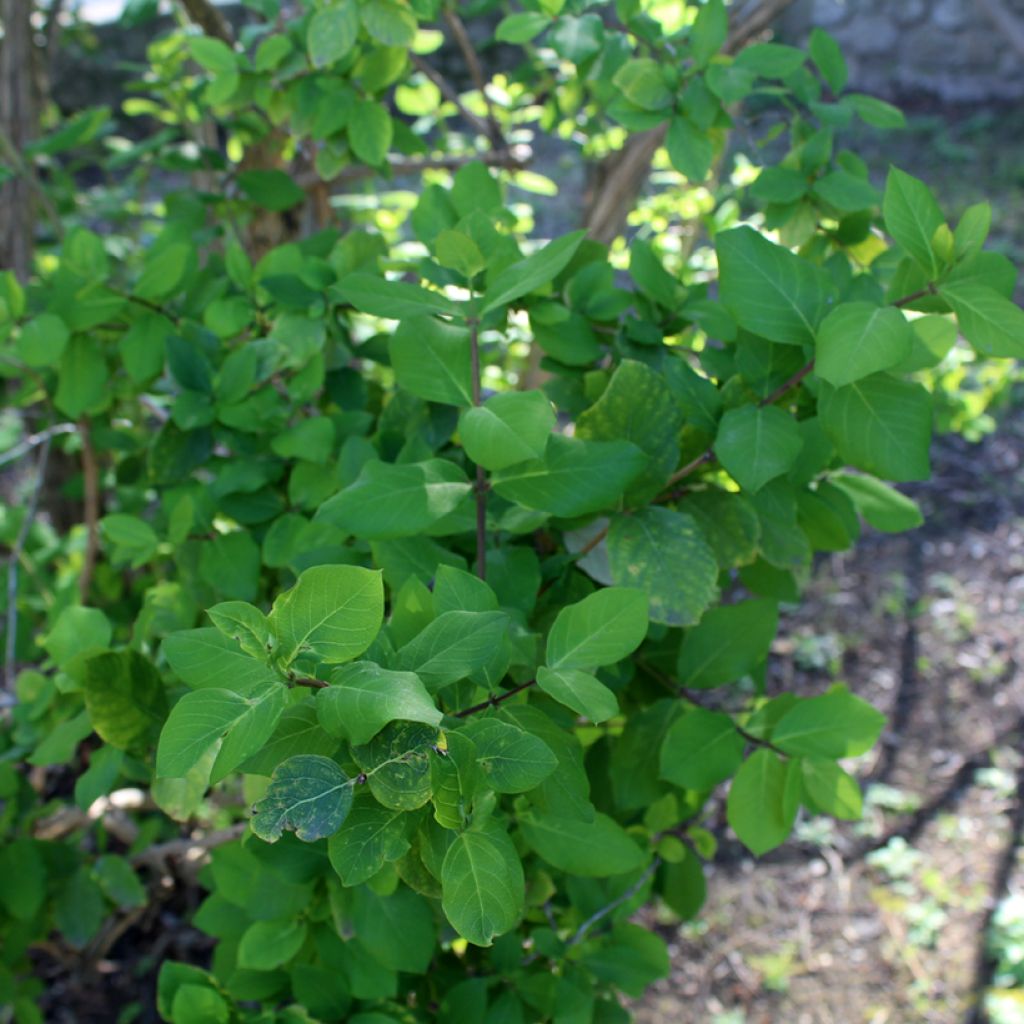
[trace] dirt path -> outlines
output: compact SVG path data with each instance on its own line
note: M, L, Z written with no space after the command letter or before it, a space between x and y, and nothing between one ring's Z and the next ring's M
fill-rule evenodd
M869 796L865 821L854 826L804 821L789 844L756 865L731 843L723 846L709 876L709 899L699 923L682 927L658 925L670 940L675 973L656 987L636 1013L639 1024L979 1024L972 1005L991 973L982 942L991 909L1008 888L1024 889L1021 848L1024 722L1024 414L1018 413L977 447L950 438L939 447L934 481L918 491L929 525L904 537L865 537L855 554L827 558L818 566L806 606L788 618L775 653L776 684L815 694L837 678L887 712L890 723L880 747L855 765Z

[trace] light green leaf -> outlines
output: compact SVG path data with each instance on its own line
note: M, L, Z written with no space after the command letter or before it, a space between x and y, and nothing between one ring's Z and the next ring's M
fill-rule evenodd
M298 755L285 761L275 770L264 798L256 804L250 826L255 834L267 842L277 842L286 829L295 831L298 839L312 843L335 833L345 821L353 802L353 782L332 759L316 755Z
M628 516L616 516L612 521L607 540L608 555L612 578L617 585L641 588L648 596L651 621L672 626L685 626L696 622L717 594L718 568L715 557L700 528L691 516L665 508L648 507Z
M383 808L370 799L359 798L355 802L349 815L340 829L328 840L328 855L332 866L346 887L358 885L373 877L385 864L400 859L410 848L406 835L407 818L405 812Z
M554 753L541 739L518 727L492 718L478 718L469 722L462 731L475 745L479 764L490 787L499 793L517 793L532 790L554 771L558 763Z
M431 317L418 316L403 320L389 341L389 353L399 386L412 393L427 400L466 407L472 403L472 382L470 337L468 329L444 322Z
M803 441L795 420L784 410L775 406L744 405L727 411L721 419L714 447L715 454L724 467L744 490L755 493L771 480L787 472L793 466L803 447Z
M732 775L741 763L745 744L729 715L696 708L674 722L666 735L660 751L660 777L682 787L701 791L709 790Z
M984 202L970 205L962 214L954 233L955 258L959 261L968 259L976 255L981 251L988 236L991 227L992 211L990 204Z
M714 155L714 146L711 136L694 125L692 121L683 114L676 114L670 122L665 144L673 168L686 177L691 184L698 185L704 181L710 169Z
M637 870L643 867L646 858L644 852L618 823L606 815L597 814L591 822L566 819L560 815L550 815L531 811L519 818L520 829L528 845L552 866L571 875L602 878Z
M915 262L932 278L938 274L939 264L933 249L932 240L936 231L945 222L942 213L932 193L922 181L892 166L888 175L883 201L883 215L887 231Z
M26 365L39 368L55 366L64 351L70 336L70 332L62 319L54 314L44 313L23 324L16 342L18 356Z
M528 293L552 281L566 267L585 237L585 232L577 230L551 242L533 255L502 270L489 285L482 299L481 316Z
M554 699L589 719L597 725L619 714L619 706L615 694L591 674L575 669L552 669L540 666L537 671L537 686Z
M822 425L833 441L840 456L852 466L898 482L926 479L930 473L929 452L932 423L932 398L922 385L897 379L881 372L841 388L823 393L819 398L819 412Z
M819 328L816 345L815 374L837 387L900 364L910 353L914 343L913 329L899 310L892 307L878 307L866 302L853 302L840 305L827 316Z
M623 441L604 442L588 441L552 433L543 458L520 463L498 472L492 480L494 490L503 497L524 506L567 518L581 516L602 510L616 503L629 485L648 464L647 456L632 443Z
M63 667L80 654L92 650L101 650L109 645L112 635L112 626L104 613L98 609L79 606L71 606L63 609L49 632L42 640L43 647L59 666Z
M285 704L285 688L279 683L267 683L243 696L220 688L205 688L188 693L173 707L160 735L156 760L156 774L160 777L184 778L212 749L217 751L210 777L212 784L220 781L263 745L273 732Z
M863 811L862 795L858 782L833 761L814 758L803 758L801 762L804 802L815 812L828 814L841 820L857 821L861 819Z
M326 67L342 59L350 52L358 37L360 22L358 3L354 0L341 0L339 2L318 10L310 20L307 32L307 45L311 63L316 68Z
M786 763L769 749L757 749L741 766L732 783L727 800L727 820L741 842L757 856L779 846L788 838L795 818L799 797L799 765L795 762Z
M539 389L520 392L510 392L494 395L481 406L465 410L460 417L459 432L464 449L472 461L490 471L497 471L527 460L542 458L556 420L554 408L548 398Z
M640 108L651 111L663 109L672 103L673 95L667 83L664 70L658 62L650 58L630 59L617 70L613 78L613 82L630 102Z
M737 680L752 670L766 657L777 630L778 618L776 603L765 600L751 600L709 609L697 626L686 632L679 654L677 671L680 682L687 686L702 688L712 687Z
M842 490L850 497L857 509L870 525L883 532L901 532L915 528L923 524L924 518L918 505L915 501L883 482L872 477L841 473L829 477L830 482Z
M137 749L157 732L167 714L167 700L163 681L151 662L137 651L116 651L95 655L86 661L82 685L87 710L94 729L104 741L121 750Z
M961 331L980 355L991 357L1024 358L1024 310L989 287L979 284L952 281L939 287L939 295L948 302L955 314Z
M391 146L394 129L392 120L386 108L380 103L367 99L359 99L352 103L347 127L348 139L353 151L359 160L371 166L377 167L383 164Z
M772 742L788 754L835 759L856 756L864 753L874 745L885 724L886 717L869 704L841 688L820 696L800 701L780 719L772 734Z
M848 76L848 68L840 47L834 37L816 26L812 31L809 40L809 50L813 61L834 95L838 96L845 88Z
M562 608L552 626L547 639L546 656L548 668L594 668L612 664L631 654L644 640L648 627L648 603L646 594L642 590L626 587L609 587L598 591L578 602Z
M471 486L462 470L452 462L439 458L418 463L394 464L373 460L365 463L356 481L321 505L316 518L341 528L363 539L382 540L423 535L425 530L454 510L470 492Z
M493 823L482 830L462 833L454 839L445 856L441 870L442 908L449 921L461 936L478 946L490 946L495 936L503 934L513 929L522 916L525 897L525 883L521 863L509 836Z
M208 609L207 613L217 629L226 637L236 642L246 654L261 660L265 659L276 643L267 616L254 606L242 601L229 601L220 603Z
M728 33L728 14L722 0L710 0L700 6L690 32L690 50L693 61L698 68L705 68L714 55L718 53L725 41Z
M442 613L398 651L396 663L403 670L416 673L431 693L468 676L488 664L508 627L508 618L504 612L476 612L455 610Z
M331 290L331 294L350 304L362 312L375 316L399 320L436 314L456 314L460 306L439 292L401 281L393 281L369 273L357 272L345 276Z
M370 36L383 45L391 47L409 47L417 32L417 22L413 11L394 0L365 0L361 7L361 11L363 24Z
M383 585L381 572L350 565L323 565L304 570L294 586L276 598L270 618L271 626L279 641L278 656L287 664L303 653L311 653L327 664L337 664L356 657L367 649L378 633L383 620Z
M518 12L506 16L499 23L495 31L495 41L517 44L522 44L533 38L553 22L548 14L533 12Z
M720 270L719 297L741 326L769 340L796 345L813 343L816 329L827 308L831 286L823 270L786 249L770 242L752 228L742 227L719 233L715 241Z
M371 662L357 662L335 670L332 674L330 687L319 691L316 702L319 721L326 731L356 744L365 744L388 723L395 720L415 721L437 726L443 716L416 675L412 673L389 671Z
M181 631L172 634L163 641L161 649L175 674L191 688L223 688L241 694L246 694L277 678L270 666L242 651L237 643L213 627Z

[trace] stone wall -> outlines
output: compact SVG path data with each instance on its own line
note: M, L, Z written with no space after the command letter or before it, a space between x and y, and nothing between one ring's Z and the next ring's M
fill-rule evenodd
M784 40L802 44L813 25L826 29L840 41L850 66L852 87L891 99L926 97L953 103L975 103L1024 99L1024 57L1011 46L988 15L981 0L799 0L784 19L780 32ZM1002 4L1024 24L1024 0L1001 0Z

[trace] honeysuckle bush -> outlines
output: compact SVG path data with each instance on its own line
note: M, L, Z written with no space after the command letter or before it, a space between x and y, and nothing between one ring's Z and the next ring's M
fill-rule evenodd
M619 1022L630 1019L621 1002L670 970L663 939L630 919L652 899L690 919L705 899L704 867L727 832L758 856L784 843L799 813L859 818L860 789L842 763L871 749L885 719L841 683L811 697L782 691L767 662L782 607L798 601L815 553L851 548L863 526L898 532L921 524L918 506L891 485L928 478L934 386L971 364L1001 380L1024 347L1013 265L984 247L991 213L979 204L951 227L926 184L893 167L879 191L858 156L836 145L855 116L883 129L900 124L893 107L846 89L846 66L833 39L816 30L807 52L771 42L736 47L722 3L480 3L443 9L438 0L334 0L283 16L274 0L252 0L253 21L222 39L179 28L157 38L127 111L150 118L140 140L122 138L104 110L75 116L28 153L53 189L64 237L39 251L34 280L0 279L0 356L10 405L3 427L14 454L58 450L84 468L64 481L64 498L87 510L69 531L34 513L35 498L4 505L0 533L13 552L8 664L19 664L3 736L2 995L19 1021L39 1020L27 953L55 930L71 950L108 951L127 915L144 913L207 852L194 926L216 940L211 964L164 962L155 999L165 1021ZM528 163L530 135L551 134L584 161L660 130L661 228L603 246L579 231L536 238L530 194L550 212L553 183ZM94 195L68 188L68 153L94 156L117 179ZM429 57L447 34L464 53L470 86L456 90ZM759 166L734 162L729 131L742 120L764 145ZM505 71L480 92L483 36L496 40ZM140 790L127 830L106 813ZM195 176L159 198L143 185ZM672 222L674 195L693 217Z

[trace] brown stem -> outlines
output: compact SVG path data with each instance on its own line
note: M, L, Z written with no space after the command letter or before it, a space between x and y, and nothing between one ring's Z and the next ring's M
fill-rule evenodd
M494 110L491 100L486 91L486 80L475 49L463 22L454 8L446 8L443 15L465 60L472 79L484 102L488 113L485 133L495 149L503 148L505 144Z
M86 544L81 575L79 581L80 600L83 604L87 603L92 580L94 574L99 545L98 523L100 512L99 470L91 438L90 425L87 418L83 417L79 422L79 434L82 446L83 498L84 519L87 531Z
M445 77L431 65L421 57L415 54L410 54L410 59L413 65L423 74L434 83L445 98L454 105L464 119L480 134L490 137L490 127L487 121L483 120L466 107L457 91Z
M519 685L499 695L493 695L485 701L454 713L454 717L464 718L497 706L518 694L536 685L535 679Z
M291 685L295 686L299 686L317 689L326 688L331 684L325 681L313 678L304 677L302 678L295 678L290 680Z
M205 34L219 39L229 45L233 45L233 33L230 26L221 13L214 5L206 0L181 0L182 5L191 21L201 28Z

